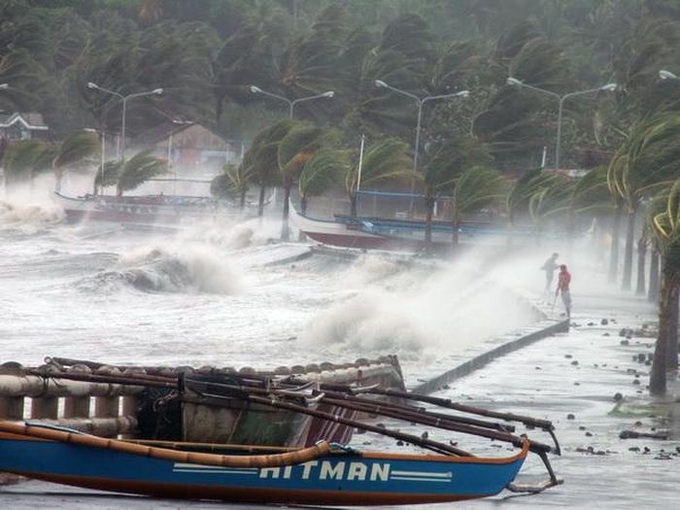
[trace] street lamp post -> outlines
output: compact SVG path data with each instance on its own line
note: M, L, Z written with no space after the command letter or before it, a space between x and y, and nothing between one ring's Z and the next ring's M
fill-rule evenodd
M555 169L559 169L559 163L561 144L561 129L563 113L563 107L565 100L571 97L588 94L600 91L614 91L617 87L616 83L611 83L595 88L560 95L554 92L530 85L512 77L507 77L507 85L524 87L554 97L558 99L558 110L557 129L555 151Z
M374 82L377 87L385 88L413 99L416 101L418 108L415 143L414 144L414 152L413 171L416 172L418 167L418 162L421 126L422 114L423 107L426 102L440 99L444 99L458 97L463 97L465 98L469 96L469 90L464 90L456 93L441 95L429 96L421 98L411 93L392 86L381 80L377 80Z
M91 89L95 89L118 97L122 102L122 113L121 142L121 159L125 162L125 146L127 101L132 98L153 95L159 95L163 93L163 88L159 88L149 91L130 94L125 96L119 93L100 86L92 82L88 82L87 86Z
M680 80L680 77L679 77L673 73L667 70L660 70L659 73L659 77L663 80L669 80L667 79L674 80Z
M292 119L294 114L294 109L296 105L302 102L323 98L332 98L334 95L334 91L330 90L320 94L300 98L292 100L280 95L265 91L258 87L251 84L250 89L251 93L256 94L261 94L267 96L286 102L289 106L289 118Z

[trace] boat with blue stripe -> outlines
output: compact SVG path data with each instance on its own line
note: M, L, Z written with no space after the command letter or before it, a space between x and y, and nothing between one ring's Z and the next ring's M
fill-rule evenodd
M302 449L167 443L150 444L107 439L37 422L14 423L3 421L0 425L0 470L51 482L107 491L173 498L211 499L233 502L320 505L399 505L456 501L491 496L503 491L515 479L529 451L530 442L526 439L520 451L509 457L489 458L434 454L406 454L367 452L324 442Z

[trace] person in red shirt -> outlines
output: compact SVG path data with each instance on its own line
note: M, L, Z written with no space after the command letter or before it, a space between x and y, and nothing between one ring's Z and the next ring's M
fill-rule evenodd
M569 272L566 265L562 264L559 268L557 287L556 294L560 293L562 301L565 307L567 317L570 317L570 313L572 304L570 293L571 274Z

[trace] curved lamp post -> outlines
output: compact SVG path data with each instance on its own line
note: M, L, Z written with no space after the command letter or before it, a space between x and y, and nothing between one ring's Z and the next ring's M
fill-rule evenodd
M249 87L252 94L261 94L267 96L286 102L289 106L289 118L293 119L294 109L296 105L302 102L323 98L332 98L334 95L334 91L330 90L320 94L300 98L293 100L291 100L283 96L266 91L256 86L252 85Z
M121 147L121 159L125 162L125 145L127 101L132 98L153 95L161 95L163 92L163 88L158 88L150 91L130 94L125 96L119 93L100 86L92 82L88 82L87 86L91 89L95 89L118 97L122 102L122 108Z
M562 95L560 95L554 92L530 85L512 77L507 77L507 85L523 87L552 96L558 99L558 111L557 128L555 152L555 169L559 169L559 162L561 143L561 129L564 101L568 98L579 95L583 95L601 91L615 91L618 85L614 83L610 83L596 88L573 92Z
M396 88L381 80L374 80L375 87L386 88L415 100L418 106L417 122L416 129L416 134L414 146L414 152L413 171L416 172L418 167L418 161L420 137L422 114L423 107L426 102L441 99L460 97L467 98L469 95L469 90L464 90L456 93L441 95L429 96L421 98L409 92Z
M666 70L661 69L658 73L659 77L663 80L669 80L667 79L674 80L680 80L680 77L679 77L673 73L667 70Z

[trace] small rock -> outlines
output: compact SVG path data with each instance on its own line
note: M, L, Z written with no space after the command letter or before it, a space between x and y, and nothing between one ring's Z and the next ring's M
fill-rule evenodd
M571 413L570 412L567 416L568 421L569 420L573 420L575 419L575 415Z
M608 325L609 323L608 319L604 318L603 318L600 323L602 325Z
M623 400L623 396L620 392L616 392L613 398L613 399L615 402L619 402L619 401Z

